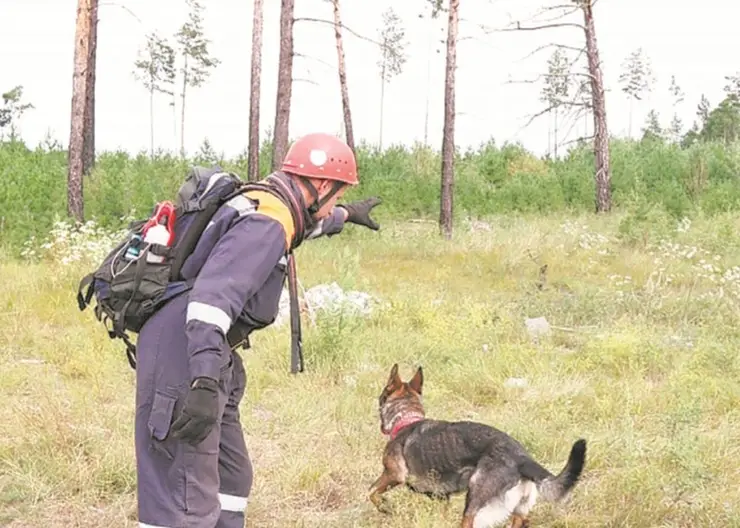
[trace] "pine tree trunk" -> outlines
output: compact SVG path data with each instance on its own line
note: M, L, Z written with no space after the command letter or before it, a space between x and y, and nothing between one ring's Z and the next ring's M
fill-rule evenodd
M153 160L154 156L154 101L154 79L152 75L151 80L152 84L150 88L150 136L150 156Z
M89 87L87 69L89 61L90 45L90 13L92 0L78 0L75 36L74 66L71 111L71 122L68 153L68 187L67 194L68 202L67 209L70 216L80 223L84 222L83 181L85 146L85 110Z
M429 40L427 54L427 64L426 87L425 107L424 128L424 145L427 146L428 144L428 137L429 115L430 97L431 75L431 40Z
M251 59L250 98L249 125L248 172L248 181L255 181L259 180L259 158L260 146L259 133L260 117L262 45L263 23L263 0L253 0L252 54Z
M338 70L342 100L344 124L346 139L347 143L352 151L355 152L355 147L350 105L346 72L346 61L343 46L341 28L342 28L339 5L339 0L332 0L334 15L334 24L336 44L338 59Z
M554 110L554 146L553 144L554 150L554 159L558 160L558 110L557 106Z
M290 107L292 92L293 46L294 0L282 0L281 5L280 28L280 45L276 107L273 142L272 163L272 171L279 170L288 148L289 135Z
M612 206L611 187L611 177L609 143L609 137L607 123L604 85L592 9L592 0L582 0L581 5L584 16L586 42L588 65L591 81L594 122L595 183L596 191L596 212L609 212Z
M382 150L383 139L384 111L384 103L385 81L385 67L384 65L381 75L381 83L380 106L380 118L379 129L379 150L383 151Z
M98 0L90 0L90 9L89 13L90 19L90 41L88 51L88 57L86 69L87 89L85 103L85 129L83 147L83 176L88 175L94 166L95 162L95 95L97 44L98 8Z
M184 58L183 77L182 92L181 96L182 102L181 106L180 139L180 150L181 158L185 159L185 149L184 145L185 141L184 135L185 131L185 110L186 92L188 80L187 70L188 66L188 58L186 54Z
M176 98L176 92L174 88L174 83L173 85L172 96L172 100L171 104L173 111L173 135L174 141L173 150L177 148L177 121Z
M442 167L440 213L439 223L441 232L448 240L452 238L453 226L453 201L455 142L454 136L455 126L455 85L456 63L456 46L458 30L458 13L460 0L449 0L449 11L446 66L445 79L444 116L442 154Z

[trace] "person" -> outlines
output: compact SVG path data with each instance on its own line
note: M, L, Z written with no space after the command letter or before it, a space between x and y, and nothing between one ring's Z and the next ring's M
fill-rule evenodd
M254 331L269 326L276 318L286 275L287 252L309 239L339 234L346 222L377 230L381 227L370 217L370 211L382 201L376 197L343 205L336 205L348 187L359 184L354 154L344 142L330 135L317 133L298 138L286 154L282 168L261 181L270 192L255 189L234 197L219 208L183 266L182 277L194 280L191 290L170 300L151 317L138 334L137 347L135 439L138 491L138 521L141 528L243 528L253 478L252 467L239 418L239 405L246 387L246 372L237 346L249 347L248 336Z

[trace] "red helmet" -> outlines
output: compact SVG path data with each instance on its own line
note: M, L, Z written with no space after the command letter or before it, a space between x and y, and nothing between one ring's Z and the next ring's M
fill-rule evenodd
M311 133L296 140L289 149L282 164L281 170L287 172L302 176L336 181L351 185L359 184L355 157L352 151L346 143L337 137L323 133Z

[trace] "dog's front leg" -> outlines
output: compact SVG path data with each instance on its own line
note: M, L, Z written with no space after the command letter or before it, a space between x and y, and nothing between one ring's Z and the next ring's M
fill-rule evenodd
M386 497L383 497L382 494L402 483L396 479L386 470L385 470L376 481L372 484L370 488L372 491L369 497L371 501L380 512L386 514L390 514L391 512Z
M515 514L512 516L512 520L510 528L530 528L530 523L528 518L520 515Z

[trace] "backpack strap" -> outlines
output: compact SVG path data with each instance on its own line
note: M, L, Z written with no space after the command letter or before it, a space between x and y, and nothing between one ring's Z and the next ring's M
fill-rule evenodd
M218 208L226 201L219 196L215 196L204 199L202 206L188 228L182 240L178 242L177 246L174 251L170 274L170 280L174 282L182 279L180 273L185 261L193 251L205 229Z
M146 269L147 257L151 249L151 246L145 248L136 262L133 287L131 295L120 310L114 312L112 321L113 327L113 331L118 335L125 335L124 321L124 317L129 308L130 305L138 291Z
M89 305L92 299L94 292L93 285L94 277L94 273L90 273L82 278L79 284L78 289L77 297L78 305L79 309L82 311ZM87 286L87 292L83 295L82 290Z
M298 201L287 185L279 178L272 174L266 178L266 183L256 183L246 184L248 189L256 191L262 191L275 197L287 208L292 217L293 230L287 229L285 219L282 215L272 216L269 205L267 211L260 211L276 219L286 228L287 267L288 285L290 304L291 341L291 373L305 372L302 345L302 334L297 285L297 276L294 250L303 242L305 234L305 222L302 209ZM254 192L247 190L248 196L258 199ZM272 209L276 213L280 209ZM288 232L293 231L291 236Z

